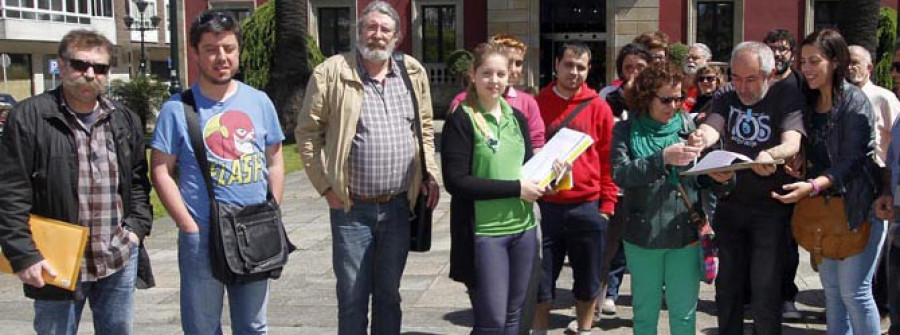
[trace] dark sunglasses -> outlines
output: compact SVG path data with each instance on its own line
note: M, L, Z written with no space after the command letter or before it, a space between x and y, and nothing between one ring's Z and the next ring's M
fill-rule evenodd
M684 101L684 97L683 95L679 95L679 96L666 97L656 96L656 97L661 103L665 104L669 104L673 102L677 103L675 104L679 104Z
M892 63L892 69L895 71L900 72L900 62L896 62Z
M698 82L715 82L716 78L715 76L702 76L698 78Z
M512 65L513 64L518 67L519 67L523 66L524 62L523 60L514 60L516 61L512 61Z
M96 63L92 63L87 61L76 59L68 59L68 63L71 67L73 69L80 72L86 72L89 68L93 68L94 74L105 75L109 72L110 66L109 64Z

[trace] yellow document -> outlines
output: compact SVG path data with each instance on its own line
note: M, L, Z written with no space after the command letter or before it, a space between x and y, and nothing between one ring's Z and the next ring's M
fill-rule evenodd
M81 264L89 233L89 228L35 215L31 215L29 221L33 239L39 251L57 273L57 277L50 277L47 273L43 274L44 280L49 284L72 291L74 290L78 281ZM0 253L0 272L13 273L11 265L6 257Z

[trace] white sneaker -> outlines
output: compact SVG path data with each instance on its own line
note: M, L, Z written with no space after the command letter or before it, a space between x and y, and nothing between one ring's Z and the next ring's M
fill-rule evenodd
M802 318L802 315L796 307L794 301L786 301L783 305L783 313L782 315L783 319L797 320Z
M603 301L601 308L602 313L606 315L615 315L617 312L615 301L609 298L605 298Z

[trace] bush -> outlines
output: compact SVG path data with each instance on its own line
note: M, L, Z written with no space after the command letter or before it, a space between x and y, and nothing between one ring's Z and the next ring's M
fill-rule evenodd
M891 75L891 69L897 37L897 11L889 7L885 7L880 9L877 32L877 47L876 54L872 56L876 62L871 80L877 85L885 88L889 90L893 90L893 81Z
M111 83L111 93L114 98L121 102L133 112L137 114L145 130L146 129L148 119L153 115L170 96L168 83L160 81L154 76L136 75L128 81L117 79Z
M464 49L458 49L449 54L445 62L445 63L450 73L454 75L458 80L462 87L467 87L469 80L468 71L474 59L474 57L472 53Z
M670 45L668 52L668 58L671 63L676 64L680 67L684 62L687 57L688 51L688 47L686 44L678 42Z

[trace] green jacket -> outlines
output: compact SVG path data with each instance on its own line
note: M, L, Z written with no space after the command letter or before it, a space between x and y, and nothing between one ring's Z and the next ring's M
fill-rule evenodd
M645 248L662 249L680 248L697 241L699 237L698 230L690 221L690 214L683 201L679 198L677 187L666 182L667 171L661 151L645 158L636 158L631 146L629 133L631 124L631 120L618 122L614 127L611 154L614 181L624 191L624 211L616 215L625 215L623 239L628 242ZM732 183L720 184L705 176L703 177L682 177L681 180L695 209L702 213L702 207L698 199L701 188L710 187L717 192L724 192ZM692 121L687 121L681 135L687 136L695 128Z

